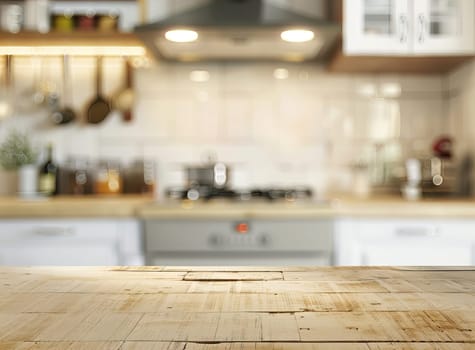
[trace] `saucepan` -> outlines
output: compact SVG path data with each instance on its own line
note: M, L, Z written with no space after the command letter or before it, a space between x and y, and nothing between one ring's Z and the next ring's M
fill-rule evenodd
M194 166L190 166L186 167L187 182L187 186L190 187L202 186L222 189L226 187L229 181L229 175L230 171L228 166L221 162L210 162L204 165Z

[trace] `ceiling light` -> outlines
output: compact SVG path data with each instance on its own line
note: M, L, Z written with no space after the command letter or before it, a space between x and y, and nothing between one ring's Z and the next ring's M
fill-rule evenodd
M299 43L311 41L314 37L315 36L313 31L304 29L294 29L290 30L282 31L281 35L281 39L288 42Z
M165 38L170 41L174 42L183 43L192 42L196 41L198 37L198 33L196 31L185 29L176 29L174 30L170 30L165 33Z

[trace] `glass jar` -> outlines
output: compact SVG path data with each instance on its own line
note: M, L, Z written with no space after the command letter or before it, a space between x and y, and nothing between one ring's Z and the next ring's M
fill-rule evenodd
M72 32L74 29L74 15L72 11L66 10L68 11L62 12L64 13L54 14L52 16L52 22L54 30L58 32Z
M121 173L120 168L119 162L110 160L108 161L103 161L99 162L96 172L95 183L95 193L108 195L113 194L118 194L122 193L123 187L123 181Z
M77 14L75 17L75 21L76 29L82 31L93 31L95 30L96 22L96 14L94 10L90 10L83 14Z
M93 189L92 177L90 164L87 159L81 158L68 158L62 167L60 165L59 172L59 188L58 192L61 194L70 195L84 195L91 194Z
M145 160L137 160L132 163L128 165L124 171L124 193L133 194L153 194L155 187L155 164L153 161Z
M83 159L77 159L74 163L72 170L71 182L72 193L76 195L81 195L90 194L92 191L92 185L90 173L89 165L87 161Z
M101 32L118 32L119 14L117 11L111 11L110 13L106 14L102 14L98 16L97 23L97 30Z
M14 3L8 4L0 5L0 30L12 33L17 33L21 31L23 24L24 17L23 8L21 5Z

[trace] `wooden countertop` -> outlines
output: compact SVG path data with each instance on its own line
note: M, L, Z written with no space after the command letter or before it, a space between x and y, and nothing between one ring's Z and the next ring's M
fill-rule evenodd
M291 202L231 202L227 201L193 202L170 201L157 204L151 197L125 195L114 197L103 196L61 197L28 200L12 197L0 197L0 218L8 219L23 218L127 218L162 219L194 219L198 218L221 219L240 217L253 218L291 218L302 219L344 217L410 217L459 218L475 218L475 199L425 199L413 202L409 202L399 197L380 197L365 199L360 199L348 197L335 197L330 200L318 202L307 202L303 201Z
M426 198L415 201L408 201L400 197L389 196L385 197L374 197L366 199L362 199L347 197L337 198L332 203L334 209L338 216L363 217L404 217L411 218L416 217L451 218L475 218L475 198L460 199L454 198Z
M140 207L153 201L152 197L136 196L127 196L83 196L79 197L73 196L65 196L50 198L24 199L16 197L0 197L0 218L105 218L125 218L137 216L137 211Z
M188 201L153 204L140 208L139 213L139 217L147 219L166 219L170 218L179 219L200 219L204 218L217 219L223 219L240 217L253 218L289 218L306 219L335 216L335 208L332 207L331 202L270 202L266 201L250 202L233 202L222 200L224 201L196 202L192 202Z
M150 219L166 219L170 218L177 219L216 218L221 219L243 216L249 218L271 218L280 219L291 218L304 219L342 217L358 217L385 218L389 217L404 218L418 218L422 217L443 218L475 218L475 199L425 199L411 202L398 197L381 197L362 199L347 197L335 197L330 200L318 202L305 201L287 202L228 202L224 201L198 202L179 202L152 204L140 208L138 214L141 218Z
M293 349L298 350L369 349L475 349L475 269L465 268L331 268L173 267L148 267L84 268L58 267L54 268L0 268L0 349L100 349L104 350L121 349L129 350L166 349L184 350Z

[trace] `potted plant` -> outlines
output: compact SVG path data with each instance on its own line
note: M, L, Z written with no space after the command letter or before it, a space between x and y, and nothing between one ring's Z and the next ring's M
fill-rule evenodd
M37 168L35 164L37 157L37 153L32 146L27 136L15 131L10 134L0 146L0 166L5 170L11 174L17 173L18 178L17 183L17 189L20 195L25 196L34 195L37 191Z

